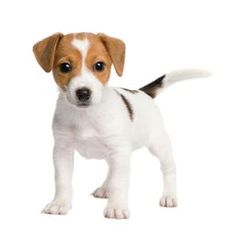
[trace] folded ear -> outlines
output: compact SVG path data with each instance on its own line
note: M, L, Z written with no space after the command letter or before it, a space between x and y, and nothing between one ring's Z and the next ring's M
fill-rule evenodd
M120 76L122 76L124 67L125 59L125 43L121 40L116 38L110 37L104 34L100 33L98 35L101 39L107 50L111 58L117 74Z
M59 33L57 33L40 41L33 46L33 51L37 60L39 64L46 72L50 72L51 71L53 66L56 49L58 44L60 40L63 36L63 34Z

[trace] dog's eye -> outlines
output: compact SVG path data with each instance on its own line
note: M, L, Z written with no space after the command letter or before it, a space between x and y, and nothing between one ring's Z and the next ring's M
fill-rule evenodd
M101 61L99 61L95 63L93 67L95 71L102 72L103 71L105 67L105 63Z
M68 63L64 63L60 64L59 68L60 66L60 71L63 73L67 73L71 71L72 70L72 66Z

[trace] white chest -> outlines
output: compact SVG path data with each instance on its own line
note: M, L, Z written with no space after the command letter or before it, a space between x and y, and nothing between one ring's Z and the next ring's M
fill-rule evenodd
M127 134L130 123L129 118L125 112L127 112L125 106L120 101L116 94L114 94L117 99L113 101L112 99L107 99L106 102L102 103L90 108L83 109L79 109L74 106L68 105L68 103L62 98L58 100L57 108L55 113L53 129L55 134L57 133L69 138L69 142L66 140L67 143L72 143L74 149L75 149L83 156L87 158L105 159L110 156L113 151L114 153L118 147L127 146L127 140L130 141Z
M102 135L98 133L98 131L92 127L80 127L82 128L78 128L74 134L74 139L75 149L83 156L87 158L91 158L100 159L106 158L109 154L109 150Z

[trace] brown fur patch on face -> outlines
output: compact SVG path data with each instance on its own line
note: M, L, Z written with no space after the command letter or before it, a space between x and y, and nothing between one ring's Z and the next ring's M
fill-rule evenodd
M82 66L82 58L81 54L77 49L72 46L72 42L74 38L74 34L71 34L64 36L61 40L57 48L56 54L55 55L55 59L53 68L53 72L54 78L59 87L65 90L66 87L70 80L74 77L79 74ZM72 70L68 73L64 73L60 71L60 65L63 63L68 63L72 66Z
M90 44L90 46L87 53L85 61L86 62L86 66L94 75L101 83L105 85L108 81L110 74L111 66L112 64L111 59L103 43L100 38L96 35L92 34L86 34L87 38ZM102 71L96 71L94 67L94 65L98 62L103 62L104 64L104 70Z
M89 42L89 47L85 60L85 64L88 70L92 72L94 75L102 84L106 84L108 80L110 75L111 65L112 64L111 59L104 45L99 36L91 33L80 33L74 34L65 35L61 40L57 48L54 61L53 74L56 82L64 91L70 80L81 73L82 65L84 58L82 58L81 52L71 44L74 39L84 40L87 39ZM72 70L68 73L64 73L60 71L60 65L63 63L68 63L72 66ZM94 64L97 62L103 62L105 66L103 71L96 71L94 68Z

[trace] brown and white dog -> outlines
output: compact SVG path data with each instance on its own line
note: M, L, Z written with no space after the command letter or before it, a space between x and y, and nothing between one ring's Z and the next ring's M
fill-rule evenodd
M146 146L154 156L160 160L164 184L163 194L160 200L160 205L166 207L177 207L176 186L176 172L169 140L164 128L160 113L153 99L162 90L175 82L191 78L208 76L207 72L199 70L187 70L175 71L165 75L138 90L115 88L107 86L112 64L118 75L122 76L125 58L125 45L121 40L102 34L82 33L65 35L57 33L35 44L33 50L39 65L47 72L52 71L55 80L60 90L53 122L53 130L55 142L53 157L54 158L56 190L54 199L42 211L49 214L66 214L72 206L72 176L74 151L77 150L83 157L90 158L106 159L109 167L107 178L101 186L93 192L93 196L101 198L108 198L108 204L104 211L105 217L110 218L123 219L129 217L128 203L129 169L131 153L136 149Z

